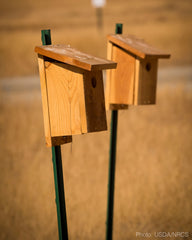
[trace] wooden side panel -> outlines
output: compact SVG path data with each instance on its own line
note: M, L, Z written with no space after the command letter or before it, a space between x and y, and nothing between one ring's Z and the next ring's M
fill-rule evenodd
M110 96L109 100L111 104L121 104L126 105L133 104L133 97L134 91L133 93L135 74L135 58L129 55L123 50L115 46L113 46L113 55L112 60L116 61L118 65L116 70L111 70L111 79Z
M50 116L51 132L52 136L62 136L80 134L82 133L82 122L84 123L83 128L84 126L84 132L86 132L86 126L85 121L82 121L83 115L85 118L85 102L83 98L84 96L83 81L83 77L82 73L72 71L68 69L68 65L61 63L48 63L46 68L46 72L48 92L48 97Z
M142 73L141 71L140 64L140 60L138 59L136 59L135 72L135 78L134 93L134 103L132 104L137 105L138 105L138 99L140 94L139 91L139 85L140 81L139 81L141 77L140 77Z
M46 140L46 144L47 146L51 146L51 134L49 118L48 100L47 91L47 86L45 72L45 68L43 56L39 55L38 55L39 73L40 77L41 89L42 103L43 107L44 125L45 136Z
M110 91L111 83L110 85L111 81L111 72L113 71L109 70L106 70L106 81L105 94L105 98L106 110L109 110L110 106L109 97L110 99ZM108 40L107 45L107 59L110 60L112 59L112 51L113 47L112 42L111 44Z
M136 60L136 65L135 92L134 104L136 105L155 104L156 102L156 92L157 78L157 74L158 60L156 59L151 58L147 58L143 60Z
M79 81L79 107L80 111L81 125L81 133L86 133L88 132L87 123L86 109L85 100L86 102L85 97L84 82L84 78L85 77L81 76L81 81Z
M102 71L95 71L89 72L87 71L84 75L84 82L85 100L86 106L87 126L87 131L90 132L102 131L107 130L106 113L105 109L104 90L103 84Z

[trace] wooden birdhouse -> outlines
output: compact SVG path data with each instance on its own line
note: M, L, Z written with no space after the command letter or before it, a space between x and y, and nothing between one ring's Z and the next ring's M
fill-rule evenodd
M158 58L169 58L171 54L166 54L158 49L151 46L144 41L133 36L129 35L114 34L112 35L108 35L108 59L112 60L117 62L117 68L114 70L108 70L107 76L106 91L106 108L113 110L124 109L128 108L128 105L134 105L155 104L156 100L157 71L158 69Z
M116 63L106 60L94 57L76 50L67 45L49 45L36 47L34 51L38 53L38 59L41 85L44 119L46 142L47 146L51 146L63 144L72 141L72 135L81 134L106 130L107 129L103 83L102 70L114 68L116 67Z

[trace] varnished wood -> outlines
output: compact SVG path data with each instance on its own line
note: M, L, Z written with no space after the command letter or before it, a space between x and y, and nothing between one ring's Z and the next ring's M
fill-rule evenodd
M135 84L134 105L142 105L155 104L156 102L156 92L157 80L157 76L158 60L157 59L149 58L149 57L143 60L136 60L136 69Z
M84 75L84 87L85 105L86 109L87 127L87 131L90 132L94 132L107 130L106 114L105 107L104 91L103 82L102 71L95 71L89 72L87 71Z
M72 138L71 136L63 137L52 137L52 135L50 126L50 122L49 103L48 98L47 83L45 71L45 62L43 56L39 55L38 56L39 72L40 76L41 90L42 100L43 110L44 124L45 136L46 144L48 147L65 144L66 143L72 142Z
M116 70L112 72L112 82L111 84L114 91L111 91L111 103L121 104L125 104L128 105L133 103L133 89L134 85L135 69L135 58L130 55L129 55L123 50L115 46L113 46L113 60L118 62L118 65Z
M72 142L72 136L61 136L57 137L51 137L51 140L52 146L57 146L68 143Z
M52 136L60 136L80 134L82 133L82 124L81 122L82 116L86 116L85 109L85 104L83 84L83 75L77 72L71 71L67 68L67 65L60 63L50 63L46 70L47 84L49 104L50 116L50 120L51 130ZM87 130L84 123L84 134Z
M107 37L110 42L126 50L130 53L142 59L143 59L148 56L156 58L170 58L170 54L165 53L157 48L152 46L147 43L142 39L140 39L132 35L113 34L111 34L107 36Z
M110 105L109 109L112 110L123 110L128 109L129 105L125 104L110 104Z
M165 53L158 49L148 44L143 40L131 35L112 34L108 36L108 48L109 52L108 59L117 62L117 68L108 71L107 77L106 90L106 105L108 109L114 110L125 109L124 106L129 105L133 105L156 104L156 96L157 74L158 67L157 64L159 58L169 58L170 54Z
M46 141L48 146L53 146L60 145L64 143L70 142L72 138L71 135L82 134L90 132L94 132L107 130L104 93L102 70L100 69L116 67L116 63L106 60L99 59L72 49L68 46L44 46L40 47L36 47L36 51L44 55L43 57L41 54L41 73L43 81L42 89L43 93L42 97L44 102L45 115L44 115L46 132Z
M45 46L39 46L35 47L35 52L42 55L58 61L84 69L89 71L94 70L111 69L116 67L116 63L113 62L108 60L95 57L85 53L83 53L73 48L72 48L68 45L49 45Z
M48 102L47 89L47 85L45 73L45 68L43 56L39 55L38 55L39 73L40 77L41 89L42 102L43 108L44 124L44 128L46 140L46 144L47 146L51 146L51 135L50 124L49 111Z
M111 84L111 70L106 70L106 80L105 95L105 102L106 110L109 110L110 108L110 103L109 101L111 89L110 90ZM107 59L110 60L112 59L112 53L113 45L112 43L108 41L107 44Z
M109 96L108 100L106 98L107 103L105 103L109 106L113 106L113 111L115 106L119 109L125 109L124 105L134 104L133 103L133 92L134 88L135 70L135 58L129 55L123 50L119 48L114 45L113 48L112 60L117 62L118 63L117 68L116 70L110 70L111 74L107 76L107 84L110 85Z
M52 136L61 136L81 134L83 133L101 131L107 130L106 115L105 108L104 93L103 84L102 71L82 71L78 69L71 71L71 67L66 64L55 62L47 62L46 65L47 66L46 71L48 97L48 101L50 116L50 120L51 132Z

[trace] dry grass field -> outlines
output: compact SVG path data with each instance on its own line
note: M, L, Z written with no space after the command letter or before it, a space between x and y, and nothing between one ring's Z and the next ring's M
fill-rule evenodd
M108 0L106 6L103 11L104 15L102 32L97 30L95 12L88 0L53 1L47 0L38 1L26 0L4 1L0 0L0 78L0 82L15 80L4 77L32 75L38 75L36 54L32 51L36 45L40 45L40 29L45 28L51 28L53 43L68 43L79 49L102 57L106 57L106 34L114 32L115 22L124 22L124 32L141 36L154 45L166 50L172 54L171 60L162 60L159 67L167 70L163 77L163 81L158 83L157 105L149 106L130 107L128 111L119 111L116 183L115 188L114 240L122 240L147 239L136 237L136 232L149 232L153 234L150 239L155 240L154 232L192 232L192 165L192 95L191 78L181 77L175 81L176 74L172 75L170 70L191 65L192 59L192 35L191 31L192 19L192 5L190 0L181 1L163 0L130 1L126 0ZM0 144L1 148L0 163L0 240L50 240L58 238L52 163L51 158L51 149L45 147L42 110L39 87L35 88L31 87L27 89L20 87L13 91L8 88L2 88L0 83ZM73 143L62 146L63 165L69 236L70 240L105 240L105 229L107 194L109 131L73 137ZM110 123L110 113L107 113L108 127ZM172 240L182 238L167 238Z
M127 111L120 111L119 118L117 162L115 197L114 239L130 240L135 239L135 232L176 231L192 231L192 187L191 183L192 177L191 158L192 128L191 122L192 116L191 108L192 102L192 93L186 89L184 84L176 84L175 87L160 87L158 93L158 102L157 106L132 107ZM0 239L4 240L11 239L23 239L27 240L38 239L57 239L57 226L51 154L50 150L45 147L44 140L42 112L40 100L23 103L1 104L0 124L1 128L0 142L1 146L1 156L0 167L1 171L0 198ZM73 137L73 144L62 146L67 212L70 239L105 239L105 228L108 168L108 154L109 132ZM108 122L111 120L108 113Z

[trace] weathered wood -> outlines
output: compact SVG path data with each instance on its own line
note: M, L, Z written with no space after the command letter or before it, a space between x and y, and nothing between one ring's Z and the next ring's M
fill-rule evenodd
M156 95L157 75L158 61L157 59L149 58L149 57L143 60L136 60L136 66L135 85L134 104L136 105L155 104L156 102Z
M126 50L130 53L138 57L143 59L148 56L150 56L156 58L170 58L170 54L165 53L159 49L150 45L147 43L142 39L140 39L132 35L111 34L110 34L107 37L110 42L117 45L122 48Z
M58 61L84 69L89 71L94 70L111 69L116 67L116 63L113 62L108 60L95 57L85 53L83 53L73 48L72 48L68 45L49 45L47 46L39 46L35 47L35 52L36 52L42 55Z

